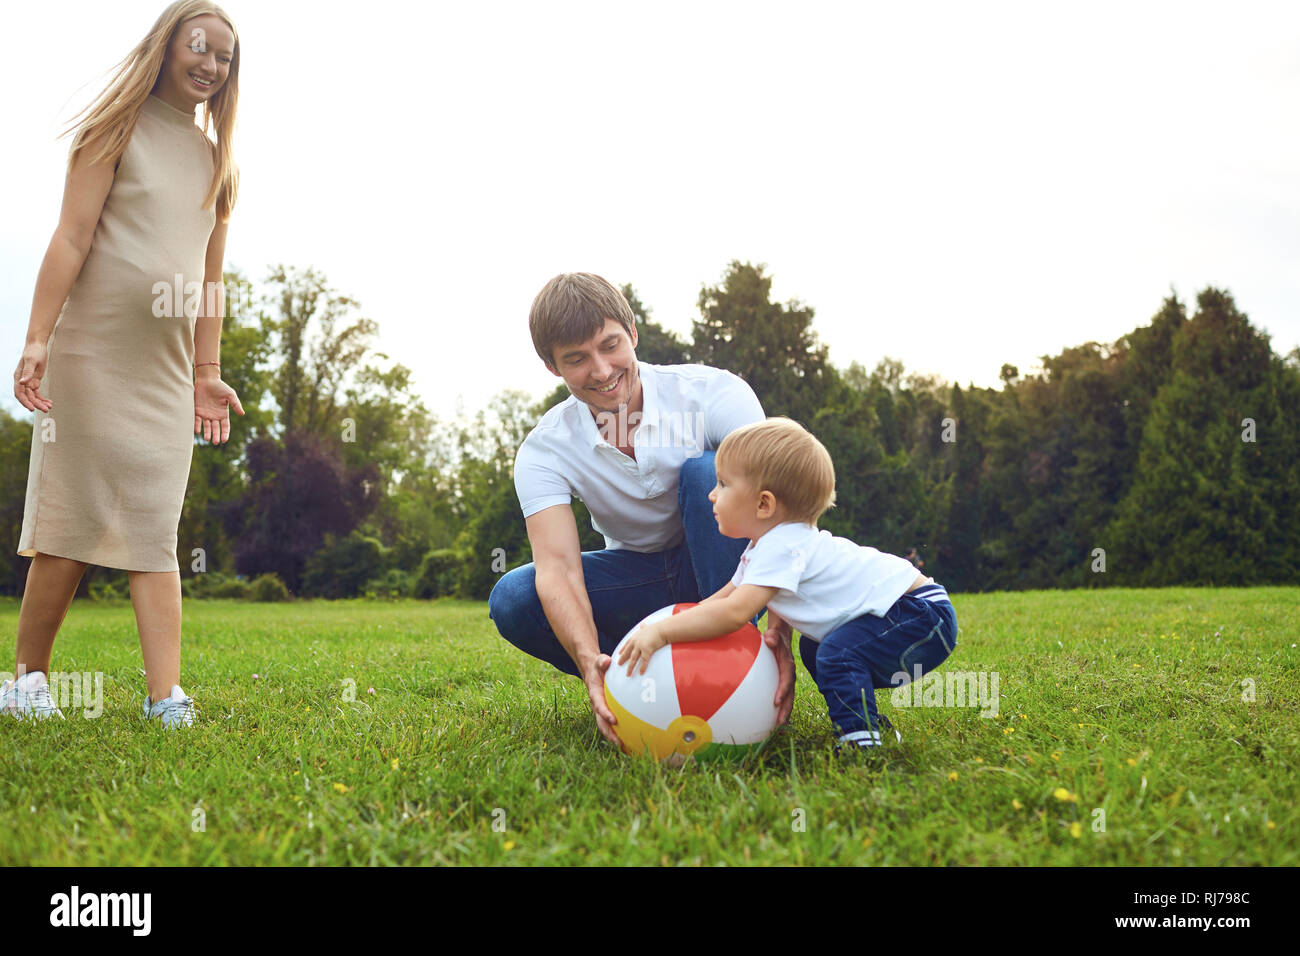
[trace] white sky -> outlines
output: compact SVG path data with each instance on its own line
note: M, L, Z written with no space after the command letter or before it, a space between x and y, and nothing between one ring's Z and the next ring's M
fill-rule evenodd
M535 358L527 332L527 308L544 282L560 271L591 271L634 286L661 325L688 334L701 285L718 283L730 259L767 263L777 299L798 298L816 309L814 326L838 366L896 356L910 369L992 386L1003 361L1029 370L1041 355L1091 339L1108 342L1151 318L1172 285L1188 305L1207 283L1225 287L1281 353L1300 341L1300 4L971 4L691 2L357 3L229 0L241 41L240 110L234 144L242 178L226 259L259 281L273 262L316 267L380 324L380 349L416 370L418 392L438 415L479 407L507 386L540 395L557 383ZM0 335L14 363L22 348L38 266L58 219L68 141L54 138L164 9L163 1L64 2L7 8L0 169L6 189L0 228Z

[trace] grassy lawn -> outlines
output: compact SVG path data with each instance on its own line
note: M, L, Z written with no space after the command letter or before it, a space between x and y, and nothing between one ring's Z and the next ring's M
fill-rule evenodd
M103 713L93 720L65 707L66 721L0 721L0 864L813 864L1300 865L1295 768L1300 761L1300 588L1075 591L957 595L960 649L941 669L998 673L998 716L970 707L896 707L882 691L877 700L906 738L878 762L836 760L823 701L801 666L793 721L751 765L666 767L625 757L598 737L581 684L514 650L498 637L482 602L186 603L181 683L200 705L191 731L167 734L139 718L144 686L131 607L77 602L54 649L54 671L103 672ZM6 635L0 667L11 667L18 606L0 603Z

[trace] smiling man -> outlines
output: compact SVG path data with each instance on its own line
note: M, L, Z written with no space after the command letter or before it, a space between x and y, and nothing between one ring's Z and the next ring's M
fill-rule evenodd
M547 412L518 449L514 477L535 563L512 570L497 583L489 597L489 613L504 638L525 652L584 680L600 732L617 744L602 686L611 653L624 634L650 612L675 603L702 601L729 582L747 541L720 535L708 496L715 484L714 451L731 430L765 418L753 389L733 373L700 365L656 366L636 360L637 329L625 296L600 276L575 272L555 277L538 293L529 316L534 349L550 371L564 380L572 396ZM788 718L794 679L788 625L778 619L768 633L781 665L782 678L776 701L781 722ZM583 500L606 543L604 550L581 553L571 498Z

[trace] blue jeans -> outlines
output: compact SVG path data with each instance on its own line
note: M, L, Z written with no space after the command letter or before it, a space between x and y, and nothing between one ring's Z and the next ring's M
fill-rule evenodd
M800 656L827 702L830 718L840 734L880 730L874 692L901 686L938 667L957 646L957 621L950 601L932 601L906 594L881 617L869 613L859 616L827 634L820 643L800 636Z
M724 586L733 576L748 541L719 534L708 497L716 482L713 451L706 451L698 457L686 460L679 473L678 504L684 530L684 543L666 551L649 553L609 549L581 553L583 573L601 653L610 654L628 631L654 610L677 603L701 601ZM496 583L489 597L489 615L503 637L516 647L568 674L578 676L578 669L552 630L535 589L535 565L529 564L509 571Z

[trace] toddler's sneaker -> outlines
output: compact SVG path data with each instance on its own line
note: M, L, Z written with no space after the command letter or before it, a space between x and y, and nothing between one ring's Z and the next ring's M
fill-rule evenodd
M902 743L903 739L901 732L897 730L887 716L879 713L878 720L880 726L883 731L893 730L898 743Z
M160 717L163 728L174 728L182 726L192 726L194 715L194 701L184 693L179 685L173 685L170 697L154 701L146 695L143 707L144 717L148 719Z
M0 684L0 713L7 713L19 719L30 716L34 719L42 719L54 716L64 720L64 716L55 705L50 693L45 672L33 671L24 674L15 680L7 680Z
M880 752L882 746L881 737L879 731L864 730L842 735L834 746L835 753L840 756L847 756L855 754L875 754Z
M835 746L836 754L863 753L878 753L883 744L881 731L863 730L842 735ZM892 729L898 742L902 743L902 734L895 729L887 717L880 715L878 719L879 725L887 732Z

